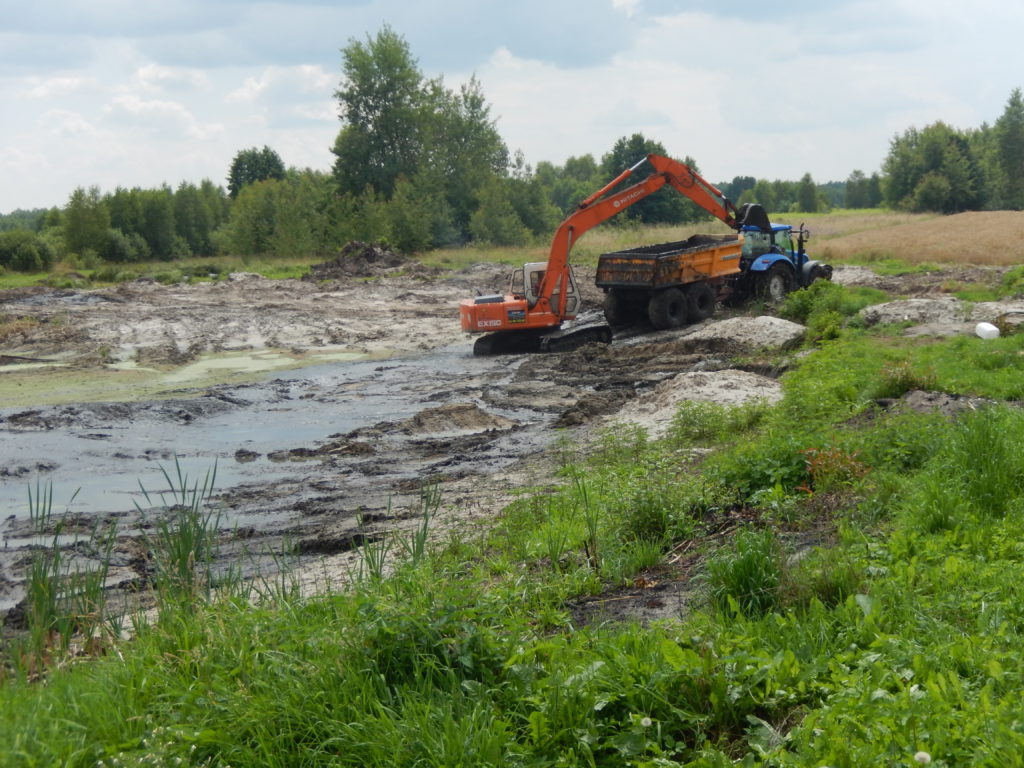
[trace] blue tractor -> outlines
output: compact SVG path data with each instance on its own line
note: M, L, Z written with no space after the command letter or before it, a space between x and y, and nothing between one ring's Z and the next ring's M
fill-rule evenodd
M744 223L739 228L743 236L743 245L736 293L737 297L755 297L774 302L780 301L790 291L807 286L819 279L832 279L832 266L810 259L804 248L811 234L802 224L796 229L789 225L771 223L761 206L748 204L741 207L739 219Z

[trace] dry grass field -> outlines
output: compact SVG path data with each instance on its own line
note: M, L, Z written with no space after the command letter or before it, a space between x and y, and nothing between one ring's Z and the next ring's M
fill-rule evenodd
M971 212L946 216L870 210L866 211L841 211L819 214L772 214L771 220L798 226L802 223L812 232L808 250L814 258L834 264L845 262L867 264L893 260L909 264L1007 266L1024 263L1024 212L1005 211L989 212ZM573 262L583 266L596 264L599 254L640 245L681 240L695 233L726 233L730 231L723 223L712 221L696 225L639 227L604 225L587 232L573 249ZM443 249L424 256L426 262L458 267L478 261L496 261L517 264L525 260L541 261L547 258L548 242L538 242L530 246L514 248L477 248Z
M1024 212L998 211L994 212L971 212L946 216L880 212L876 213L824 214L806 218L813 237L809 247L816 258L832 263L847 261L867 262L894 259L913 264L1007 266L1024 263Z

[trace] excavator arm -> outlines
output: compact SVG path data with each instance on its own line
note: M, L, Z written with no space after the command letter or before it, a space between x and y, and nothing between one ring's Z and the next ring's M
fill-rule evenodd
M656 192L667 184L731 227L738 229L737 210L724 194L685 164L666 157L650 154L580 203L575 211L560 224L552 239L547 266L535 303L530 309L553 314L559 318L564 318L568 290L558 290L559 285L567 285L569 254L576 241L589 230ZM609 195L612 190L632 175L645 162L649 162L655 171L641 181L617 193ZM557 292L558 306L551 306L552 298Z

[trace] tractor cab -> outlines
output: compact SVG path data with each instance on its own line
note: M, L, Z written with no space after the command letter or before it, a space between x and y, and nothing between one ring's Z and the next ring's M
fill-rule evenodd
M752 260L759 256L770 253L777 253L789 256L799 249L794 246L792 229L791 225L774 224L766 231L753 227L743 227L743 247L742 256L744 260Z

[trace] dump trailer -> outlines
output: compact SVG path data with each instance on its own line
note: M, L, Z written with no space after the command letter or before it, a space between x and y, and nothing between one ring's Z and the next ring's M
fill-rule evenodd
M657 329L675 328L712 317L719 301L750 298L778 301L794 289L807 286L818 279L831 279L832 268L808 257L804 248L810 233L801 225L796 231L789 225L770 223L761 206L747 205L741 210L739 233L726 235L695 235L685 240L602 254L598 262L596 285L605 291L604 313L609 325L621 327L646 320Z
M604 311L606 319L612 326L628 325L646 316L654 327L660 329L678 327L688 322L697 322L711 316L715 310L716 303L729 292L727 278L740 274L743 243L742 235L698 235L683 241L659 244L602 254L597 268L596 285L605 290Z

